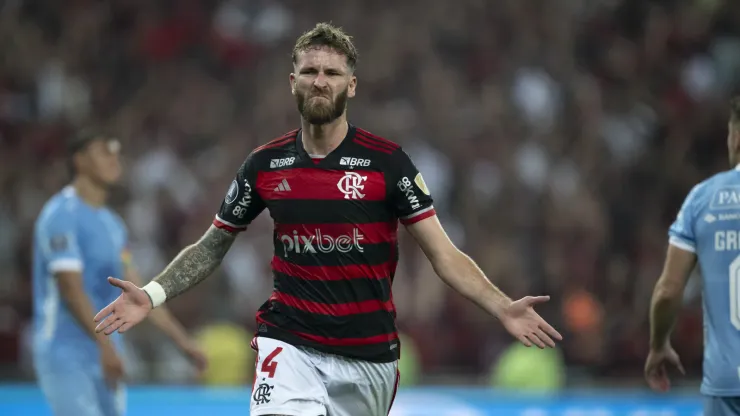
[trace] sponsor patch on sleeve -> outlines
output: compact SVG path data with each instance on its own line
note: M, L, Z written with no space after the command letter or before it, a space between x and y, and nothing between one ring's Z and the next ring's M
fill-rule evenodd
M414 179L414 182L417 186L424 194L429 195L430 195L430 193L425 183L421 174L422 173L418 173Z

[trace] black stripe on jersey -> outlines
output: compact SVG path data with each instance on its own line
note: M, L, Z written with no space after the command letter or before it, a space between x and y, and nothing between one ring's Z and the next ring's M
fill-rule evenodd
M285 294L309 301L330 304L356 302L375 300L385 302L391 299L391 286L390 279L359 278L340 280L308 280L302 279L278 272L273 272L275 278L274 283L275 290Z
M302 252L291 251L286 254L286 245L276 237L274 240L274 249L275 255L288 262L300 266L341 266L353 264L366 265L370 266L379 265L394 260L391 256L393 254L391 243L383 243L362 245L363 253L355 248L345 253L342 253L335 250L327 253L321 252L317 242L313 241L312 245L314 252L305 252L305 245L302 244L293 250L301 250Z
M281 223L311 224L332 223L368 223L393 221L397 219L386 201L325 200L324 200L272 200L267 202L272 219L279 218Z
M341 317L310 313L296 309L272 300L268 311L261 314L262 318L285 330L306 333L335 338L362 338L375 336L382 334L394 332L394 316L389 312L381 311L363 314L358 314Z
M327 345L306 339L279 327L272 323L272 318L265 314L261 316L268 324L264 325L260 325L259 336L281 340L295 346L307 346L323 352L349 358L372 362L383 363L393 362L399 359L399 348L390 349L390 344L385 342L381 343L348 347Z

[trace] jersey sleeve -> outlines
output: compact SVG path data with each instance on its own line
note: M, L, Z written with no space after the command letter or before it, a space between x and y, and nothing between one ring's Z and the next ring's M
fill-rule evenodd
M263 200L258 193L256 187L257 172L254 163L254 154L251 154L240 168L230 185L219 210L213 222L216 227L227 230L231 232L239 232L245 230L250 223L264 210L266 206Z
M392 185L390 199L393 206L394 213L404 225L409 225L435 215L432 196L424 181L422 176L408 155L403 150L399 149L392 155L393 159L393 169Z
M694 229L697 207L697 197L699 193L700 185L696 185L689 193L684 201L674 222L669 229L669 243L674 246L689 252L696 252L696 242Z
M75 216L71 208L66 206L61 208L40 225L41 229L38 230L39 244L46 261L48 272L52 274L63 272L82 272L84 267L78 240L76 222Z

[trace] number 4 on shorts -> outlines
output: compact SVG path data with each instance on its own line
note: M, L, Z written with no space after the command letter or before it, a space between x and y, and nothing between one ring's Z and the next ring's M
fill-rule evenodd
M274 377L278 362L274 361L275 357L284 349L282 347L278 347L270 353L265 359L262 364L261 368L261 372L269 373L268 374L269 379Z

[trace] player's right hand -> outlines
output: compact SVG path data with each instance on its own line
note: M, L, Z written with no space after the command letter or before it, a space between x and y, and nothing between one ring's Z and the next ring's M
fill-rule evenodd
M685 371L676 352L669 344L664 347L659 349L651 349L647 358L644 371L646 380L651 388L656 391L665 392L670 389L670 381L668 377L667 363L677 368L681 374L685 375Z
M103 374L106 382L110 388L115 389L118 385L119 381L124 377L124 373L123 364L121 360L118 356L111 344L101 349L101 355L100 357Z
M104 334L109 335L117 331L122 334L137 324L144 320L152 309L152 304L150 299L144 290L132 283L111 277L108 277L108 283L121 289L122 293L116 300L104 308L94 317L94 321L98 324L94 330L98 333L103 332Z

